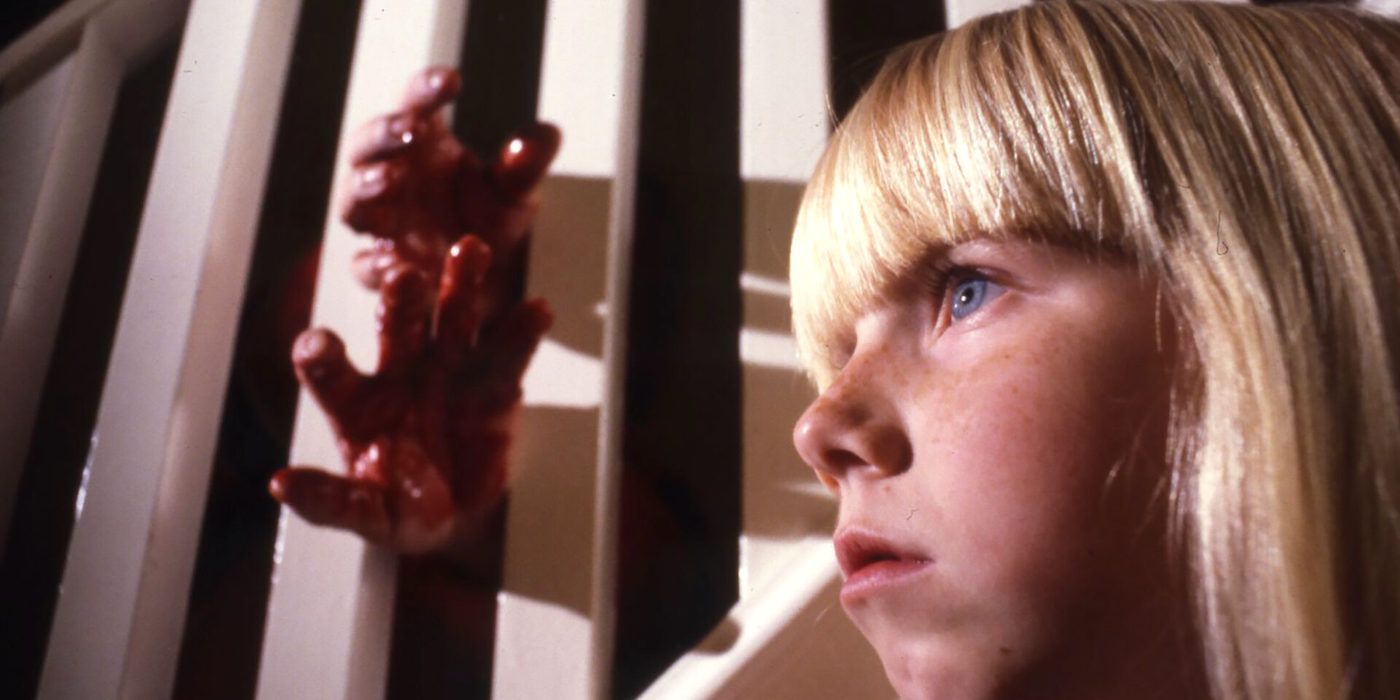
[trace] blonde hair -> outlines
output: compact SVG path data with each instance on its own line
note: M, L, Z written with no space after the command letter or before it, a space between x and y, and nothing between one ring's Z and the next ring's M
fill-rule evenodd
M1208 673L1217 697L1400 697L1400 202L1400 26L1383 19L1331 6L1262 7L1197 3L1051 1L988 17L896 50L832 139L805 194L792 246L793 314L801 357L819 387L829 384L851 348L853 321L895 281L913 275L931 250L977 236L1026 237L1121 255L1159 279L1184 346L1172 393L1171 501L1191 573Z

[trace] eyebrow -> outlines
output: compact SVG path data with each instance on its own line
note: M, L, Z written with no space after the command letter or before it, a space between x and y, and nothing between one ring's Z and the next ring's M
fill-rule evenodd
M892 278L883 293L888 294L894 293L915 294L923 292L931 286L933 270L946 266L953 251L972 241L955 244L942 241L928 245L924 253L917 257L909 268Z

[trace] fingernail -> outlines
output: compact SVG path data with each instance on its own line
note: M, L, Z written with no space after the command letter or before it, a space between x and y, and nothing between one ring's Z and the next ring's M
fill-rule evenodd
M447 67L438 67L423 73L419 87L420 93L426 93L436 99L443 98L445 94L456 90L458 77L456 71Z
M429 90L433 92L437 92L441 90L445 82L445 73L442 71L432 71L427 75L426 84Z
M355 177L355 195L364 198L376 196L384 191L387 185L388 177L387 165L379 163L357 169Z
M286 475L285 471L279 471L271 477L268 486L269 494L280 503L285 503L286 493Z
M318 331L310 331L302 334L298 341L296 349L299 355L306 357L312 357L322 354L328 346L328 340L325 333Z
M302 333L297 340L293 352L293 361L300 373L312 382L324 379L332 369L337 348L330 333L320 329Z
M560 148L562 137L560 131L553 125L541 122L526 126L519 133L519 138L526 141L526 146L534 145L541 156L549 157Z
M398 139L404 144L411 144L414 139L414 134L413 130L414 122L412 115L402 114L394 117L389 120L387 126L387 130L391 136Z

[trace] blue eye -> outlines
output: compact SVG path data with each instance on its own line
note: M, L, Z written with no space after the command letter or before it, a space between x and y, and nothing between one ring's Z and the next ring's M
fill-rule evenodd
M980 309L982 305L999 295L1002 290L1001 286L980 277L969 277L957 283L952 290L950 315L954 321L960 321Z

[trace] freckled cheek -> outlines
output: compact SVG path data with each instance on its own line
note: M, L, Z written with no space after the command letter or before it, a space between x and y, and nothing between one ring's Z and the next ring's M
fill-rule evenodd
M965 372L947 373L927 381L914 448L921 489L937 502L946 528L940 552L963 559L969 573L987 586L1012 585L1026 578L1060 578L1084 553L1087 532L1093 531L1093 506L1112 458L1097 427L1091 386L1082 381L1059 381L1076 373L1074 358L1044 354L1004 354L973 364Z

